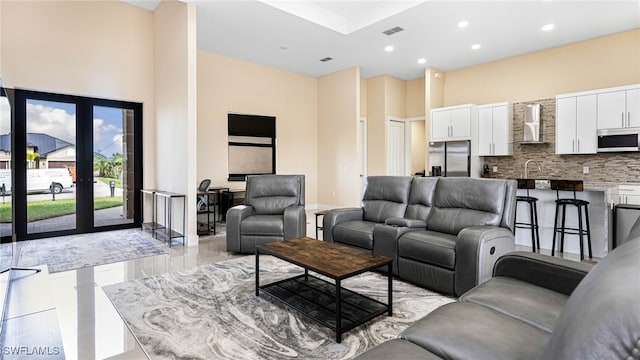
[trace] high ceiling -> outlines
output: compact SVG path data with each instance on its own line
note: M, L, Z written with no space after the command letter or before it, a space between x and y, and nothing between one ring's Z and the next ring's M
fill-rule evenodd
M640 29L640 0L604 1L547 0L475 1L440 0L422 1L315 1L309 0L287 1L190 1L196 4L198 49L315 77L324 75L352 66L359 66L364 78L387 75L407 80L424 76L424 67L434 67L444 71L452 70L633 29ZM382 32L400 26L402 31L387 35ZM553 23L554 29L543 32L542 26ZM158 1L141 1L152 9ZM468 22L468 26L462 28L457 25L463 20ZM393 52L384 51L385 46L394 46ZM472 50L472 44L480 44L480 49ZM629 51L640 52L640 37L637 48ZM333 59L325 62L319 61L328 57ZM611 54L612 58L626 54ZM421 57L425 63L417 63Z

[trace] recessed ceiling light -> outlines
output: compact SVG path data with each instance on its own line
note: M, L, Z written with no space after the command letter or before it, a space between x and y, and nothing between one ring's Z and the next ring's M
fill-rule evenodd
M541 29L544 31L549 31L553 29L554 29L554 24L546 24L548 25L544 25Z
M390 46L386 46L384 49L384 51L389 52L393 52L394 50L394 46L388 45Z
M426 59L424 58L420 58L416 61L420 64L424 64L426 63Z
M465 20L463 20L459 22L457 26L460 28L464 28L468 26L469 24L469 22Z
M471 47L471 49L476 50L481 48L481 44L473 44Z

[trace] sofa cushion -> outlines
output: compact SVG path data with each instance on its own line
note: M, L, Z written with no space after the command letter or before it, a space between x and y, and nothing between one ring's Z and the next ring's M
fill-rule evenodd
M427 264L423 262L407 259L402 257L398 257L397 266L398 264L398 275L404 280L443 294L455 295L455 271L436 265Z
M403 217L405 212L409 195L412 179L411 177L395 176L368 176L362 203L364 212L363 219L367 221L382 223L388 218L399 217Z
M499 180L462 178L442 178L437 182L432 211L426 229L455 235L464 228L472 226L500 226L502 220L505 201L505 196L507 189L505 181Z
M399 257L406 258L443 267L449 269L454 269L455 265L456 254L455 250L456 244L456 236L447 234L439 233L427 230L407 232L398 239L398 253Z
M284 224L283 215L253 215L244 219L240 224L240 233L243 235L257 235L278 236L282 236L284 232Z
M483 306L468 302L457 302L442 306L414 323L401 333L400 337L416 344L443 358L450 359L485 359L496 360L503 359L507 360L518 359L550 359L558 357L546 357L542 356L550 335L546 332L503 314Z
M429 360L442 359L423 348L408 341L400 339L393 339L371 349L357 357L356 359L381 360L397 359L410 360Z
M433 205L434 194L438 178L414 178L412 182L407 208L405 213L405 217L411 219L417 219L426 221Z
M298 205L304 205L304 176L300 175L259 175L255 176L248 176L245 197L245 204L252 206L256 214L282 214L287 206Z
M570 296L562 313L558 319L545 354L544 358L570 359L640 359L640 237L628 241L604 257L584 278Z
M356 220L358 221L349 221L338 223L333 229L333 240L346 244L370 250L373 249L373 230L376 223L374 222Z
M553 327L563 308L568 298L566 295L511 278L503 277L496 277L474 288L460 297L460 301L467 301L482 305L509 316L518 319L549 333L553 332Z

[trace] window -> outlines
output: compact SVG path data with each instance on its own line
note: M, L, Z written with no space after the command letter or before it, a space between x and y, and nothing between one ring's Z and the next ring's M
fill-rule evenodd
M276 164L275 125L276 118L271 116L250 115L238 114L228 114L228 153L229 181L244 181L246 175L269 174L275 174Z

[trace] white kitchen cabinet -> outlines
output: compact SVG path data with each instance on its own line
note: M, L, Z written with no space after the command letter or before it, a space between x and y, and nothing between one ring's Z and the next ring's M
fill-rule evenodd
M471 134L472 122L477 120L477 106L469 104L451 107L434 109L431 112L431 132L430 141L435 142L459 140L471 140Z
M478 134L476 142L478 147L478 156L507 156L513 154L513 137L512 129L513 117L512 108L509 103L498 103L496 104L483 105L478 107Z
M597 151L597 120L596 116L597 112L597 95L591 94L592 95L570 96L558 96L556 99L556 154L595 154Z
M623 204L640 205L640 186L632 185L618 185L618 200L617 204Z
M634 88L619 88L608 90L602 90L597 95L597 129L612 129L640 127L640 87Z

